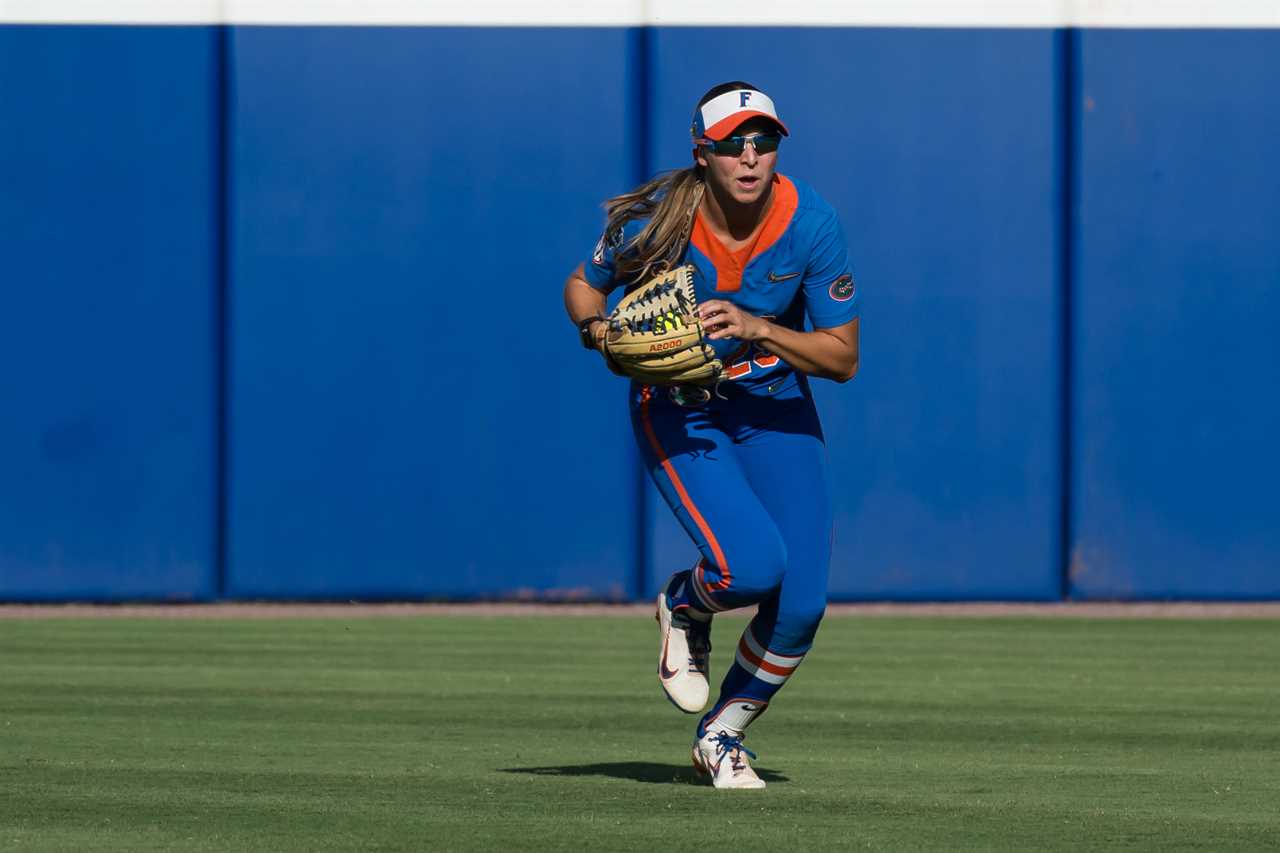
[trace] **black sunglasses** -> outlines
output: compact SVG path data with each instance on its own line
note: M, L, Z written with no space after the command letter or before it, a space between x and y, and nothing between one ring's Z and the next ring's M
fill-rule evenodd
M720 140L701 139L698 144L711 149L717 155L738 157L742 155L748 141L759 156L777 151L783 135L777 132L745 136L730 136Z

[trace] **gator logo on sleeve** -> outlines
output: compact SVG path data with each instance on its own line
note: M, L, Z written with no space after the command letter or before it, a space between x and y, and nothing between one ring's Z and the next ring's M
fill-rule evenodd
M593 253L592 260L593 264L600 266L604 266L605 254L607 249L618 249L622 243L622 228L616 228L610 232L603 233L597 243Z
M837 278L831 285L829 289L829 294L833 300L840 302L848 301L853 298L855 291L855 286L852 275L848 274L844 274Z

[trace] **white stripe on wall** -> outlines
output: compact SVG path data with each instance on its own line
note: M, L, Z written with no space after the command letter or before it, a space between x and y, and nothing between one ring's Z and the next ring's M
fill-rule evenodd
M223 3L219 0L0 0L0 22L9 23L127 23L204 24L220 22L223 17Z
M714 4L705 0L464 0L183 0L0 0L0 23L273 24L366 25L441 25L636 26L640 25L801 26L1028 27L1088 26L1093 27L1280 28L1280 0L791 0L785 3Z
M1108 27L1280 27L1280 0L795 0L785 3L744 3L731 6L731 21L717 15L716 7L706 2L692 5L686 0L648 0L649 22L659 25L753 25L976 27L1052 27L1075 26Z
M554 2L527 0L367 0L0 0L0 22L21 23L256 24L491 26L512 25L565 26L637 26L644 18L644 0L558 0Z

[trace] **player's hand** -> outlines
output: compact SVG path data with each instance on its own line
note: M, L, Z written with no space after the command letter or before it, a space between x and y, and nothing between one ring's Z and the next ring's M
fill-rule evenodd
M698 305L699 315L708 334L708 338L714 340L732 338L744 341L756 341L768 335L768 321L745 311L733 303L722 300L709 300Z
M589 329L594 341L595 347L602 357L607 368L614 374L620 376L626 375L609 355L604 346L604 342L608 329L608 321L601 320L592 324Z
M588 333L593 339L595 348L599 351L603 352L603 347L604 339L608 329L608 322L603 319L596 319L588 326Z

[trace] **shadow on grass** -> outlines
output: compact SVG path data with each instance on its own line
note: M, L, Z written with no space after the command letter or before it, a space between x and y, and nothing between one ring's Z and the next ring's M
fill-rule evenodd
M518 773L543 776L603 776L657 784L673 784L704 785L709 784L688 765L661 764L652 762L617 762L559 766L503 768L499 772ZM759 777L768 783L784 783L789 781L786 776L774 771L757 767L755 771Z

